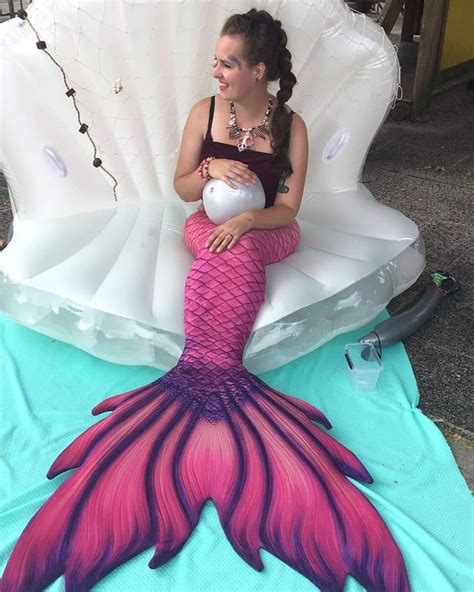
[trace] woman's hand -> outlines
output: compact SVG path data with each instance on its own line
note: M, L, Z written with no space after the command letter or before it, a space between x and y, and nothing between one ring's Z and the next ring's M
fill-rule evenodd
M208 247L210 252L220 252L226 248L231 249L238 241L242 235L249 231L252 227L251 218L247 212L234 217L213 229L206 243L206 247Z
M236 181L244 185L249 186L255 182L256 176L249 168L247 164L237 161L226 159L215 158L209 162L208 172L211 177L222 180L229 186L235 190L236 186L232 181Z

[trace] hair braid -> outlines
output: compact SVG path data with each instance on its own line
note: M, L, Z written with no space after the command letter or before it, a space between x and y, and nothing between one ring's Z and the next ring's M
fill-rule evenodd
M244 39L243 57L251 65L255 65L261 62L266 65L266 77L269 82L279 80L280 88L277 94L277 104L273 113L271 129L273 154L273 171L283 177L287 177L293 173L288 156L292 116L286 109L285 105L292 95L292 90L297 81L292 71L291 53L287 48L287 36L281 25L280 21L275 19L265 10L250 9L247 13L231 15L225 22L220 35L242 35Z

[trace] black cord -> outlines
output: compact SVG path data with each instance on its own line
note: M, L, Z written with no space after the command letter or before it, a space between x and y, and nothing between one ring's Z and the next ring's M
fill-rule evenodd
M102 161L98 156L98 151L96 145L89 132L87 124L83 123L81 120L81 115L76 100L75 93L76 91L68 85L66 74L63 68L50 53L46 50L46 43L40 39L38 33L28 18L27 12L25 10L21 10L16 14L19 18L27 22L35 34L38 40L37 45L38 49L41 49L53 62L60 70L62 74L64 83L67 89L66 95L72 98L73 104L77 114L78 121L80 126L79 131L88 137L93 147L94 152L93 167L100 168L114 181L113 192L115 201L118 201L116 190L118 183L117 179L103 166Z
M376 350L377 356L378 354L380 361L382 358L382 346L381 342L380 337L376 331L374 329L372 332L377 338L379 351Z

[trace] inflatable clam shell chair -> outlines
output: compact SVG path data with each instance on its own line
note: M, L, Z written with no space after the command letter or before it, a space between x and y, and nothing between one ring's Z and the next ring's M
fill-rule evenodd
M181 133L189 110L196 101L217 91L211 67L215 43L225 18L235 11L229 1L197 2L124 1L35 0L28 10L28 21L17 18L0 26L1 141L0 164L8 184L14 216L12 239L0 255L0 309L20 323L115 363L152 365L166 370L175 364L183 345L183 300L185 279L193 260L182 237L184 220L199 204L184 204L173 190L173 178ZM267 267L266 300L257 318L246 351L245 363L251 371L261 371L276 367L307 352L340 333L362 326L416 280L424 265L423 247L416 225L399 212L379 204L359 179L368 148L395 98L400 77L396 52L381 29L362 15L354 14L339 0L315 0L311 2L238 2L235 9L242 13L254 5L269 10L284 22L298 82L289 105L306 120L310 141L309 166L303 203L298 219L302 230L301 246L290 258ZM86 133L77 132L82 121L89 126ZM46 50L37 47L38 39L46 42ZM74 96L65 95L68 88L75 88ZM99 156L103 167L92 166Z

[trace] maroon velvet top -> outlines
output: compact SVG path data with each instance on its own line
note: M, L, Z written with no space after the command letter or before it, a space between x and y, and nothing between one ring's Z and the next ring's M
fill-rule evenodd
M200 162L209 156L235 160L248 164L250 169L258 176L263 186L266 200L265 207L271 207L274 203L279 183L279 176L272 172L271 168L272 166L273 154L249 149L239 152L236 145L213 141L211 134L211 128L213 119L215 102L215 96L211 96L211 100L207 133L203 142L199 159Z

